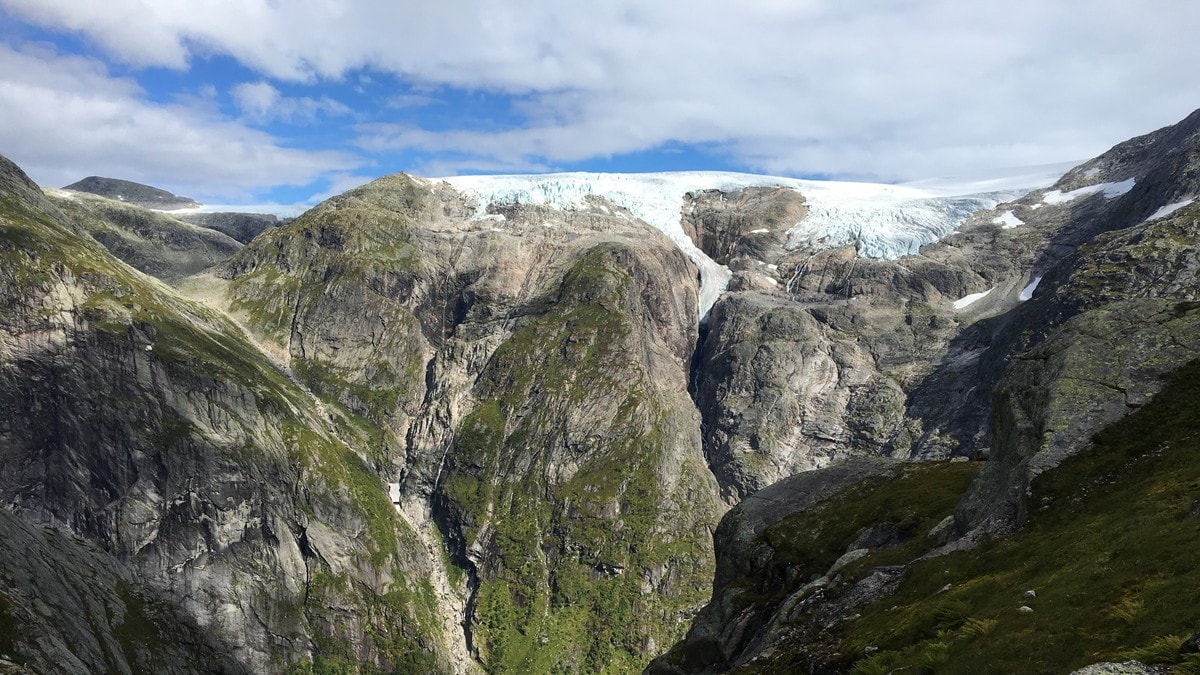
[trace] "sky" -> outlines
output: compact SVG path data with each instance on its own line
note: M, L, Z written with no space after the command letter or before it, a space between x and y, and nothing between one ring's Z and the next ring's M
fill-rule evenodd
M429 0L0 0L0 151L45 187L60 187L92 174L144 182L213 204L308 204L397 170L432 177L464 174L605 171L725 170L798 177L895 182L1087 159L1128 138L1176 122L1199 106L1200 3L1192 0L695 0L691 1Z

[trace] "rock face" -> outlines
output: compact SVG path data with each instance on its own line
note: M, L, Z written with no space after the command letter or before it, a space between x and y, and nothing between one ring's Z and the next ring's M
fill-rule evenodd
M140 672L189 673L202 669L212 672L245 672L244 667L163 597L143 587L132 570L119 561L61 532L30 526L6 511L0 511L0 535L5 544L0 554L0 575L5 581L0 593L0 659L33 672Z
M89 176L62 189L94 194L111 199L150 209L168 210L197 207L201 205L190 198L177 196L167 191L131 181L94 176Z
M158 597L178 608L204 639L253 672L278 669L280 664L368 663L383 669L450 667L416 535L391 510L383 483L354 449L367 444L351 425L332 419L242 336L240 328L116 260L40 193L13 164L0 165L0 504L27 524L44 525L93 544L135 572L138 581ZM34 604L69 607L49 593L88 591L69 562L55 574L59 585L25 584L23 591ZM122 594L119 568L97 587L97 596L78 599L88 607L109 605L114 613L92 635L103 642L105 631L121 631L120 608L111 593ZM154 650L154 633L128 634L124 644L127 668L146 662L140 653ZM18 643L12 655L17 663L35 663L46 655L49 643ZM97 657L121 669L115 655L82 646L76 657L89 664ZM118 597L129 611L137 603Z
M533 206L480 215L445 185L395 175L346 194L309 212L291 225L259 238L226 266L231 306L266 338L277 342L304 381L317 392L380 427L376 460L398 482L403 506L415 522L435 521L457 566L465 569L469 594L462 618L471 650L488 670L633 669L679 633L679 615L702 602L711 573L709 532L721 508L701 454L697 415L687 392L688 366L696 337L695 273L677 247L655 230L602 202L593 211L564 214Z
M837 250L785 253L775 261L780 291L732 291L715 306L702 344L694 390L706 423L705 450L726 498L743 498L717 531L718 570L712 603L699 614L687 639L651 668L651 672L717 672L762 658L777 668L783 662L766 657L785 643L791 658L808 650L813 668L839 648L820 622L849 613L844 603L853 590L822 598L820 577L807 586L790 581L798 568L777 566L778 552L760 539L727 536L752 503L797 479L788 479L757 494L753 490L791 472L862 453L925 459L959 455L989 459L924 551L950 542L943 552L973 546L987 537L1012 533L1038 505L1028 503L1034 480L1090 446L1094 434L1148 404L1171 375L1200 355L1200 309L1195 288L1200 211L1192 199L1200 190L1200 111L1179 124L1130 141L1066 174L1056 185L969 217L956 234L898 261L864 261ZM875 598L895 582L869 574L858 578ZM855 382L886 382L865 398L865 406L854 406ZM750 568L722 576L723 560L743 560ZM793 588L791 596L771 596L766 588ZM807 504L796 504L795 514L806 514Z
M863 572L863 558L921 547L926 533L953 510L955 493L906 494L902 499L876 500L883 483L901 493L920 490L931 485L961 490L976 471L969 463L934 463L912 464L881 458L848 460L835 466L794 475L749 496L726 514L714 535L718 553L713 599L696 617L686 639L649 665L647 673L716 673L743 666L783 643L812 651L812 666L823 662L824 633L862 607L889 595L906 575L904 565L872 565Z

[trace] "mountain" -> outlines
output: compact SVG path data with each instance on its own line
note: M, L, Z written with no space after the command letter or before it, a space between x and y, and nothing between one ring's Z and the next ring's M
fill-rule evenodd
M199 203L189 198L175 195L167 191L147 185L125 180L95 176L90 176L62 188L71 191L89 193L149 209L170 210L200 207Z
M208 268L226 259L240 249L243 244L222 233L184 221L171 215L146 209L123 202L65 190L48 190L45 195L69 220L86 230L88 234L116 256L140 271L168 282L174 282Z
M369 433L326 409L257 348L232 321L119 261L6 160L0 163L0 302L0 503L24 525L5 525L31 547L3 546L5 583L0 592L3 658L37 672L52 672L78 661L82 670L221 670L223 660L252 673L280 669L282 664L367 664L383 670L427 670L451 667L427 566L442 564L420 544L420 537L394 512L371 466ZM215 644L219 658L200 657Z
M926 458L947 445L983 461L977 474L970 463L924 463L912 468L849 465L796 475L748 498L726 516L716 534L717 572L713 600L698 616L685 640L651 665L648 672L887 672L909 668L939 672L1062 672L1098 661L1136 658L1194 669L1197 660L1181 648L1200 621L1187 589L1196 509L1188 481L1197 475L1194 376L1200 354L1200 311L1194 283L1200 220L1200 116L1200 111L1176 125L1129 141L1067 173L1054 185L970 217L955 234L921 250L920 258L966 264L979 275L956 305L979 318L958 330L926 376L908 394L906 415L924 431L907 455ZM919 260L903 259L905 268L918 268Z
M1105 660L1186 661L1177 650L1200 622L1188 593L1194 533L1193 372L1200 347L1195 277L1200 111L1179 124L1130 141L1053 179L891 186L706 173L457 177L438 181L396 174L353 189L243 243L134 206L36 188L13 164L0 166L0 529L22 546L0 549L0 664L44 673L69 660L83 670L306 672L640 672L887 672L894 669L1061 672Z

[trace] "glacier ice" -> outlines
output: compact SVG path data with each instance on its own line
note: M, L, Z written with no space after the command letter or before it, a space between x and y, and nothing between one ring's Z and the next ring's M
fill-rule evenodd
M681 227L681 209L686 193L712 189L727 191L750 187L786 187L804 195L809 214L787 231L787 248L825 248L853 245L859 256L890 259L917 253L920 248L954 231L965 218L980 210L989 208L1039 185L983 193L959 194L955 190L970 189L968 183L955 189L840 181L821 181L725 172L666 172L637 174L581 173L457 176L442 179L476 203L477 213L485 213L489 204L531 204L563 209L588 209L587 197L600 196L666 234L699 268L701 283L699 298L700 314L703 318L727 286L732 272L701 251Z

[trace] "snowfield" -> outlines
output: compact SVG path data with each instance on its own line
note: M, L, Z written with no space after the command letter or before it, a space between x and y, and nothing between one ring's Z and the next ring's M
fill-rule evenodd
M749 187L782 187L797 191L804 197L810 213L787 231L786 247L792 249L807 247L824 248L854 245L859 256L890 259L917 253L921 247L951 233L969 215L1053 182L1060 173L1027 175L1014 180L932 181L903 185L838 181L823 181L723 172L669 172L636 174L576 173L529 175L456 176L442 179L475 202L478 213L485 214L488 204L530 204L570 210L587 208L587 197L601 196L664 233L695 263L701 274L700 313L703 318L725 289L732 273L701 251L683 230L680 220L684 196L691 191L714 190L729 191Z
M1043 197L1043 203L1052 205L1066 203L1080 197L1102 192L1105 198L1109 199L1126 194L1135 184L1135 179L1131 178L1124 181L1111 183L1102 183L1084 187L1064 193L1059 190L1053 190L1046 193Z
M1020 220L1010 209L993 220L993 223L1002 225L1002 229L1012 229L1025 224L1024 221Z
M986 291L967 295L957 300L953 303L953 308L957 310L964 309L990 294L993 289L989 289Z
M1168 216L1172 214L1176 211L1193 203L1194 197L1184 200L1168 204L1163 206L1158 209L1143 222L1147 222Z
M1032 299L1034 293L1043 277L1041 275L1034 277L1032 281L1020 291L1018 298L1019 301L1024 302Z

